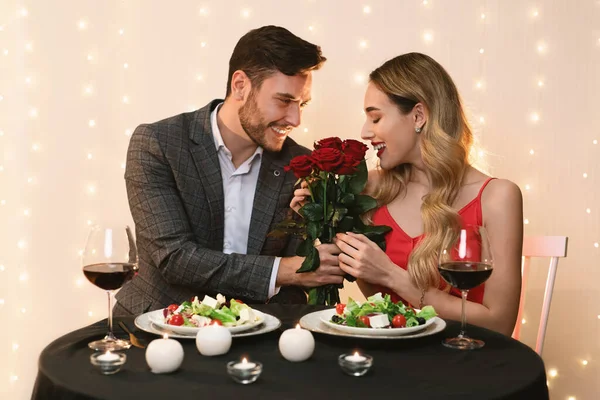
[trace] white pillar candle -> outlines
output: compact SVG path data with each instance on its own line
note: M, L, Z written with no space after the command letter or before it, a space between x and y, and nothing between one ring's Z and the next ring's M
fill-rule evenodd
M196 338L196 345L199 352L205 356L212 356L226 354L229 350L232 343L232 336L230 331L225 327L216 324L206 326L199 329Z
M166 333L163 338L153 340L148 346L145 353L146 361L153 373L169 373L178 369L183 361L184 353L182 345L177 340L169 339Z
M309 359L314 351L315 343L314 338L311 332L301 328L298 324L295 329L289 329L283 332L279 340L279 349L283 357L289 361L296 362L300 362Z

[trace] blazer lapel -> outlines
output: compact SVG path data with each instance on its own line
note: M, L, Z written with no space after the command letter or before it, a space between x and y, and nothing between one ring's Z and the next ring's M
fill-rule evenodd
M201 221L206 228L211 230L214 245L214 249L222 250L224 231L224 198L222 177L214 140L212 133L210 118L211 113L214 109L222 100L214 100L214 101L197 111L197 114L191 123L190 130L190 139L193 143L190 149L191 155L197 169L211 214L211 219L209 224L205 225L207 221Z
M284 167L287 163L280 157L282 153L272 153L265 150L262 155L262 159L253 206L248 239L247 254L252 254L256 255L260 254L276 210L278 205L279 194L285 179Z

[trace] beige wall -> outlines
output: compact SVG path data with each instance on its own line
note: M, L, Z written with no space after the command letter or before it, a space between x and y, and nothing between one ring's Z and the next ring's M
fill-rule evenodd
M77 252L82 248L89 221L114 220L130 222L122 176L128 135L135 126L199 107L224 93L228 57L238 38L249 29L266 24L279 24L322 46L329 61L314 77L314 103L306 109L302 126L292 136L307 146L318 138L334 135L357 138L364 118L361 110L366 74L389 57L410 51L426 52L443 64L454 78L464 98L485 153L481 160L494 175L510 179L521 185L525 199L526 234L569 235L569 258L560 262L544 356L548 368L557 368L558 376L549 379L553 398L592 399L599 390L600 337L599 248L593 244L600 242L600 146L593 140L600 140L600 7L598 0L569 1L565 0L365 1L319 0L287 1L96 1L88 0L27 1L3 0L0 4L0 200L0 368L0 398L28 399L35 376L38 353L56 336L106 317L105 294L83 280ZM525 341L532 344L546 268L540 263L531 276L531 301L526 309Z

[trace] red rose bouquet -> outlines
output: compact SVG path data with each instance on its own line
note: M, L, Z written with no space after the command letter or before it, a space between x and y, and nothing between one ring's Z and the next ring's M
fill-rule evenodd
M361 215L377 206L376 200L367 195L361 194L366 185L368 173L365 160L367 146L356 140L348 139L343 141L335 136L317 141L311 154L298 156L292 159L285 170L294 172L299 181L305 181L311 194L306 204L299 209L299 214L303 217L303 221L288 220L281 222L272 234L290 233L301 235L303 239L297 247L296 254L306 258L297 273L314 271L319 267L320 259L314 243L330 243L338 232L352 232L363 234L385 250L384 234L392 229L387 226L373 226L364 224L361 219ZM319 304L332 305L339 302L339 290L342 285L327 285L310 289L309 294L309 304ZM347 275L346 279L353 281L354 277Z

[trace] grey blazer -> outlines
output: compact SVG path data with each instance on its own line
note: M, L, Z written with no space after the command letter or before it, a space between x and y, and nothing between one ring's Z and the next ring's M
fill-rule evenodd
M223 254L224 216L224 199L222 178L210 122L210 114L221 100L215 100L197 111L181 114L155 123L140 125L132 135L128 150L125 177L130 209L135 223L139 262L139 273L118 292L115 315L137 314L187 300L197 294L201 299L205 293L214 296L218 293L250 303L266 303L273 264L275 256L294 256L296 241L288 237L281 238L265 237L275 224L291 213L289 206L292 197L296 178L291 172L285 173L284 168L294 156L309 153L308 149L287 138L282 150L277 153L264 151L255 194L248 193L247 201L254 201L246 254ZM289 303L306 303L306 293L298 287L284 287L271 301Z

